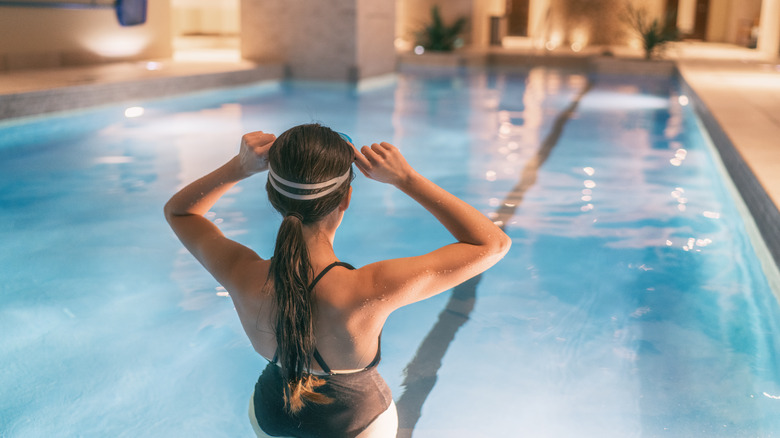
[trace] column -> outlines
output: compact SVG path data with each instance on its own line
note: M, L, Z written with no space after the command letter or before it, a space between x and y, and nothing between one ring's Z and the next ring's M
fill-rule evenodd
M760 15L760 23L757 49L767 58L773 60L778 57L780 50L780 0L763 0Z
M241 0L241 50L244 58L260 62L276 62L285 64L289 76L295 79L353 81L394 71L395 65L394 34L395 7L393 2L373 2L369 0Z

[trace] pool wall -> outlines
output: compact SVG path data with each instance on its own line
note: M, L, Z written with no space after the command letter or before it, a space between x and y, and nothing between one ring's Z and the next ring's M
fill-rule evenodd
M99 74L84 73L73 77L74 84L70 86L7 94L0 94L0 120L40 115L50 113L81 109L127 101L138 101L185 94L202 90L247 85L261 81L282 79L284 73L282 65L266 65L253 68L179 76L162 76L136 80L112 81L102 82Z
M745 221L748 226L755 225L755 230L748 230L753 244L768 280L776 297L780 300L780 212L759 181L707 106L679 72L678 77L682 90L689 98L706 132L738 194L735 198L741 198L749 214L745 215Z

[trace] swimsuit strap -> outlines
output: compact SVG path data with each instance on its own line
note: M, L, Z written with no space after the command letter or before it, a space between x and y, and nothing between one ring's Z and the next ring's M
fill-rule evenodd
M325 373L332 375L333 373L329 366L326 363L319 352L315 346L315 348L313 354L313 356L315 360Z
M378 345L377 352L373 360L372 361L365 369L369 369L377 366L379 363L381 359L381 332L378 339Z
M333 268L337 266L345 267L351 270L356 269L348 263L337 261L332 263L323 269L312 282L309 286L309 289L312 290L325 274L329 272Z

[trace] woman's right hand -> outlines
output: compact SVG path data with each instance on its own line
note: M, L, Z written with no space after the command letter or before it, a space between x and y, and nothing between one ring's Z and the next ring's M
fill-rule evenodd
M367 177L380 182L391 184L397 187L404 184L415 174L415 170L410 166L397 148L391 144L383 141L381 144L373 143L371 147L363 146L360 151L355 150L357 167Z
M268 161L268 151L276 138L274 134L266 133L259 131L243 134L240 146L239 155L239 162L242 170L248 176L267 170L269 166Z

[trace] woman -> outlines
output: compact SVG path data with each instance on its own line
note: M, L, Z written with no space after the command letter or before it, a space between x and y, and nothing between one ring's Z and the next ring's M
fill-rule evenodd
M167 220L184 245L231 295L241 322L255 350L270 362L258 380L250 405L250 419L258 436L323 437L396 437L397 417L390 391L376 369L380 354L380 333L389 314L396 309L445 291L493 266L509 249L510 239L483 214L415 172L395 147L385 142L356 150L347 137L320 125L300 125L277 137L260 131L243 135L239 153L223 166L185 187L171 198L164 208ZM357 269L339 261L332 248L335 234L350 203L353 161L366 177L395 186L429 210L458 241L423 255L377 262ZM272 259L264 260L250 249L227 238L204 215L224 193L241 180L268 169L266 189L272 206L283 215Z

